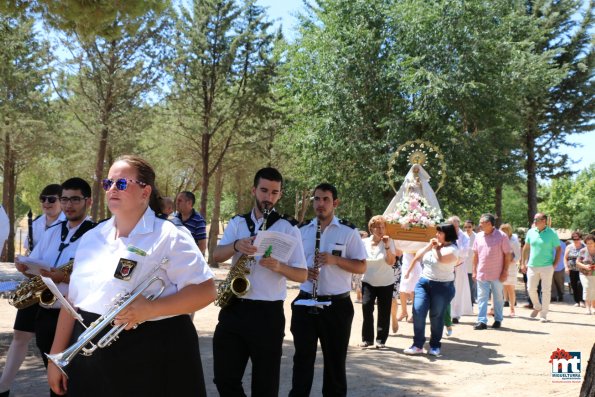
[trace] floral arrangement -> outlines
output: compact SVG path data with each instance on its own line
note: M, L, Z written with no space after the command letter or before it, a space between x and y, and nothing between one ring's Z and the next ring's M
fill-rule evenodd
M440 210L429 205L426 199L413 191L404 200L397 204L396 211L393 213L385 216L387 223L399 224L404 228L408 229L414 226L424 228L436 226L442 219L442 214Z

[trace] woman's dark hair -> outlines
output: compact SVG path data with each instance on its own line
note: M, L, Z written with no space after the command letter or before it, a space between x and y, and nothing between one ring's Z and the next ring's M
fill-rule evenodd
M51 195L60 196L62 191L62 186L58 184L50 184L43 188L42 192L41 190L40 196L47 196Z
M453 224L444 223L440 224L436 227L437 231L443 232L445 235L445 240L446 242L455 243L458 238L456 230Z
M118 158L116 161L121 161L126 163L132 167L137 171L137 177L139 181L151 186L151 195L149 201L149 207L157 214L161 212L161 207L159 199L160 196L155 185L155 173L151 165L141 157L133 155L125 155Z
M591 241L595 242L595 235L593 234L587 234L589 235L585 236L583 241L586 243L586 242L590 240Z

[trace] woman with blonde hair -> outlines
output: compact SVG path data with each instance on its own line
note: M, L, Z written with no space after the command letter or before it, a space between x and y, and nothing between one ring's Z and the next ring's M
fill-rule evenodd
M143 159L136 156L122 156L113 163L103 184L107 204L113 216L84 235L81 239L75 255L68 295L69 299L78 310L87 327L108 311L114 297L133 290L154 274L163 281L149 285L144 295L157 294L162 287L162 294L153 301L141 295L115 316L114 325L124 325L125 329L113 345L97 350L90 356L77 355L66 369L68 379L53 361L48 365L48 381L53 391L58 395L81 396L207 396L204 380L197 333L189 314L208 306L217 296L212 272L190 234L180 230L171 222L158 218L159 205L153 168ZM51 353L59 353L75 342L85 329L63 307L60 314Z
M515 317L516 294L515 289L518 271L517 264L521 255L521 250L520 243L517 236L513 232L512 226L507 223L500 225L500 230L508 236L513 255L508 268L508 276L503 284L504 300L509 302L510 308L510 317Z
M367 266L366 271L362 277L362 311L363 315L362 334L362 342L359 346L364 348L372 346L375 340L376 348L384 348L388 337L390 324L391 308L394 285L394 275L393 266L396 261L396 257L401 254L396 248L393 240L384 234L386 222L384 217L378 215L371 218L368 225L371 236L363 240L366 248L367 256L366 260ZM374 308L377 301L378 312L376 337L374 340Z

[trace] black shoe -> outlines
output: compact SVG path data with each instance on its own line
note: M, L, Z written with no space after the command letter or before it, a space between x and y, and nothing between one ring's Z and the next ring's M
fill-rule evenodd
M473 326L474 330L484 330L488 328L486 323L478 322Z
M509 307L510 305L508 301L505 301L504 303L504 307Z
M7 390L7 391L0 393L0 397L9 397L10 390Z
M501 328L501 322L499 321L494 321L494 322L491 327L495 329Z
M459 324L459 319L457 318L453 318L452 321L453 324Z

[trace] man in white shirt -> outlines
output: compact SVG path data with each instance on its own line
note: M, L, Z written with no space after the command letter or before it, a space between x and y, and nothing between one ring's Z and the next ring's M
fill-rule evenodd
M247 214L235 216L229 223L221 240L213 252L214 259L218 262L223 262L232 257L232 268L243 255L253 256L257 250L252 244L257 231L262 229L264 223L267 230L284 233L292 236L296 239L297 245L287 263L282 263L270 256L255 256L253 261L248 262L250 273L246 275L250 283L247 293L241 297L233 297L227 306L222 307L213 338L214 381L221 396L245 396L241 381L249 358L252 363L252 376L251 395L261 397L278 396L282 347L285 325L283 302L286 297L286 280L301 282L305 281L307 276L306 263L299 232L293 219L279 215L273 208L282 195L282 176L275 168L262 168L256 173L252 190L254 201L253 209ZM264 213L270 211L265 221Z
M63 183L59 201L67 220L59 223L48 229L34 248L29 257L50 267L49 271L41 270L41 275L52 279L64 295L67 291L70 274L59 269L73 259L81 236L96 225L87 218L87 211L92 204L91 189L88 183L80 178L71 178ZM37 316L35 327L36 343L41 352L45 367L47 368L47 358L44 354L50 352L54 337L61 304L57 301L50 305L40 306ZM16 261L17 269L26 274L27 266ZM57 395L50 391L50 395Z
M464 263L465 268L467 272L471 294L471 302L473 306L477 301L477 294L476 281L472 278L473 268L473 256L470 252ZM475 240L476 234L474 230L475 228L474 221L470 220L466 220L464 224L464 231L469 239L469 249L473 246Z
M301 284L299 295L292 304L291 331L294 337L295 350L292 383L290 397L309 396L312 386L318 340L320 340L324 358L323 395L345 396L347 392L346 367L346 357L354 311L350 295L352 274L363 274L366 270L366 250L358 231L353 224L337 218L334 213L339 201L336 187L324 182L314 189L314 207L316 218L300 227L301 236L308 265L308 280ZM297 300L315 298L321 302L330 302L331 304L320 309L295 304Z

